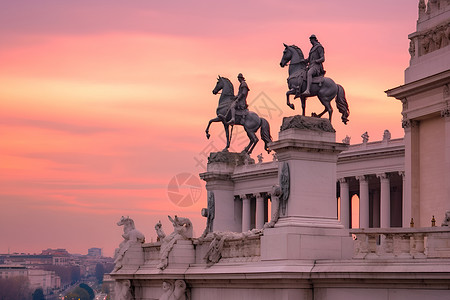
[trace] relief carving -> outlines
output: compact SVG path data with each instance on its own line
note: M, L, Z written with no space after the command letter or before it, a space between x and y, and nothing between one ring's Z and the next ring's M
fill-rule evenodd
M411 39L410 42L409 51L411 58L414 58L415 54L415 43L414 39Z
M437 26L427 31L419 33L418 37L411 38L409 51L411 55L411 58L414 57L416 49L415 48L415 39L417 38L419 41L419 56L427 54L440 49L449 45L450 43L450 23L446 23Z
M409 128L413 128L419 125L419 121L412 120L408 119L403 119L402 122L402 128L406 129Z

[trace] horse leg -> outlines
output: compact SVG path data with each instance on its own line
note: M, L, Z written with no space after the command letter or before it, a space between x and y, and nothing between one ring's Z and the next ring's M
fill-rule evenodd
M326 107L326 109L328 110L329 118L330 123L332 118L333 108L331 106L330 102L327 102Z
M306 106L306 97L304 96L299 97L301 98L302 114L304 116L305 116Z
M241 153L246 153L247 155L250 148L252 145L253 141L250 139L249 143L244 149Z
M249 156L252 152L254 148L258 142L259 140L255 133L256 132L248 131L247 134L249 138L253 144L248 151Z
M254 140L251 135L251 133L244 125L244 130L245 130L249 139L249 143L244 149L242 152L243 153L250 154L251 152L250 148L251 149L253 150L254 144ZM255 136L256 138L256 135Z
M230 146L230 139L229 126L227 122L223 122L224 128L225 130L227 143L225 148L221 151L227 152Z
M205 129L207 139L211 138L210 137L209 130L211 123L215 122L219 122L223 120L219 117L217 117L212 119L211 119L208 124L206 130Z
M290 100L289 96L292 95L296 94L295 93L295 89L290 89L290 90L286 92L287 101L287 105L292 109L294 110L295 108L294 104L291 103Z
M320 97L320 96L318 97L320 101L324 106L325 108L323 112L316 116L320 118L325 112L328 112L329 116L329 120L331 121L332 113L333 113L333 109L331 106L331 100L334 98L324 97Z
M328 110L326 107L321 113L317 115L318 114L313 113L314 115L314 117L321 118L323 114L325 114Z

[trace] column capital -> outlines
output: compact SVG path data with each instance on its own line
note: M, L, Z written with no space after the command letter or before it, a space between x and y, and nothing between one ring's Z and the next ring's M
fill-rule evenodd
M361 176L356 176L356 179L360 182L367 182L368 180L368 176L366 175L359 175Z
M379 180L388 180L390 177L391 176L387 173L379 173L375 175L379 178L381 179Z
M441 111L441 117L448 117L446 118L450 117L450 108L446 108L442 110Z
M240 198L243 200L249 200L250 199L250 195L249 197L250 194L243 194L239 195L239 199Z
M405 118L402 121L402 128L407 129L417 127L419 125L419 121L409 119Z
M402 178L404 181L405 177L405 171L398 171L398 173Z
M338 178L338 182L341 183L348 183L347 179L345 177L343 178Z

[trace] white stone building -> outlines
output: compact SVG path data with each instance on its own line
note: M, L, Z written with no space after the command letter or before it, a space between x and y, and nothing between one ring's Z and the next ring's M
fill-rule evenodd
M388 130L381 141L371 142L364 135L362 144L350 145L335 142L335 132L294 127L280 131L279 136L269 147L277 153L277 160L265 163L247 164L239 154L211 153L206 173L200 174L210 195L214 195L214 205L204 211L206 216L214 210L213 233L198 239L180 234L191 225L185 221L176 226L173 234L156 243L127 243L111 277L116 281L115 299L188 299L198 300L211 299L303 299L307 300L346 299L428 299L450 299L450 230L445 219L450 206L450 0L420 0L417 31L410 35L411 66L405 71L405 84L387 91L387 95L402 101L403 126L405 133L404 139L391 139ZM305 122L317 122L307 117Z

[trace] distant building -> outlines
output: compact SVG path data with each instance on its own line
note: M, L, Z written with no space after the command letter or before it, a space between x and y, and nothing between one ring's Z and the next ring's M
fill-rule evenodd
M89 249L88 250L88 256L101 257L102 255L102 249L100 248L91 248Z
M23 265L0 265L0 279L6 279L19 276L27 278L29 282L31 290L34 290L41 287L46 295L57 289L61 288L61 281L60 277L56 275L54 271L48 271L39 269L35 269L29 268Z
M23 276L26 277L27 275L27 269L25 266L19 265L0 265L0 279L7 279L13 277Z
M46 249L48 250L43 250L41 254L43 255L47 255L52 257L52 264L55 265L69 265L71 260L71 256L69 252L65 249Z

